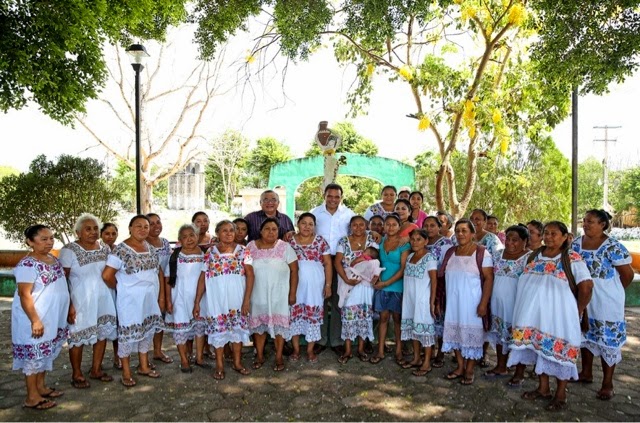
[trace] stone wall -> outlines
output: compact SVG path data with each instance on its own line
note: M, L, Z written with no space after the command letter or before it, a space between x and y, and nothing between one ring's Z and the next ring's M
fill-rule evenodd
M168 181L168 208L172 210L200 210L205 208L205 178L203 170L203 166L199 163L189 163L184 170L171 176Z

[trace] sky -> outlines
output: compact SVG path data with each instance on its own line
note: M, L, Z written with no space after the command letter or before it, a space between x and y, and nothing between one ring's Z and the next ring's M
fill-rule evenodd
M319 121L328 120L330 124L346 120L349 109L345 102L352 80L352 70L338 67L329 48L320 51L307 62L289 65L284 83L279 74L253 86L241 85L222 98L216 99L217 103L210 117L209 136L215 136L227 129L237 129L253 141L263 136L272 136L290 146L295 156L302 156L315 133ZM640 164L640 120L637 115L637 99L640 92L640 72L620 85L611 85L609 94L601 96L588 95L579 98L579 162L590 156L602 159L604 154L604 143L593 140L605 138L604 130L594 126L621 126L608 132L609 138L617 141L609 143L609 164L611 168L621 168ZM16 167L20 171L27 171L29 164L38 154L45 154L50 160L61 154L88 156L103 160L109 156L95 143L84 129L66 127L52 120L40 112L34 104L19 111L13 110L0 115L0 132L5 148L0 160L0 165ZM423 151L436 148L435 142L425 133L417 131L417 121L404 116L415 111L410 94L406 87L399 88L385 81L381 75L374 82L376 88L372 96L368 115L351 120L357 131L377 144L380 156L398 159L412 158ZM175 63L188 62L198 54L188 34L173 34L175 42ZM571 153L571 122L569 118L552 131L554 140L562 153L569 158ZM93 112L96 102L88 104L89 112L88 118L107 135L111 128L102 114ZM234 66L224 68L228 81L243 77ZM158 54L158 47L148 43L147 47L151 55ZM131 90L133 96L133 70L127 66ZM228 56L244 57L243 46ZM248 70L255 72L259 64L257 60ZM159 119L155 114L141 119ZM176 78L180 71L174 63L175 69ZM256 97L246 94L252 90Z

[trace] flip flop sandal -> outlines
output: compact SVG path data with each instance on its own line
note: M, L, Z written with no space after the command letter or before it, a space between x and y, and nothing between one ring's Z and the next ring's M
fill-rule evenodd
M370 359L369 355L366 352L360 353L358 351L357 356L360 361L365 362L369 361Z
M524 383L524 378L518 379L513 378L507 382L507 386L513 388L520 388Z
M195 362L194 365L204 369L210 369L211 367L211 365L203 361L202 363Z
M273 371L278 372L284 371L285 367L284 363L276 363L273 369Z
M553 398L553 396L551 393L547 394L542 393L536 389L536 390L524 392L521 396L521 398L527 400L531 400L542 399L549 400Z
M438 368L442 368L444 365L444 360L442 359L435 359L432 364L433 367Z
M184 367L180 366L180 371L183 373L192 373L193 371L192 367Z
M463 377L465 375L455 373L455 371L452 371L444 375L444 379L451 380L455 380Z
M58 404L46 398L33 405L28 405L23 403L22 408L26 409L41 410L46 410L54 407Z
M412 375L415 376L420 377L428 375L432 370L433 370L431 366L429 369L420 369L414 370L412 371Z
M212 376L215 380L224 380L225 376L225 372L223 371L215 371Z
M136 386L137 382L132 378L121 378L121 384L127 388L130 388Z
M608 391L604 391L604 393L601 389L601 391L598 391L596 395L596 398L600 400L605 401L611 400L614 396L615 395L615 391L614 390Z
M563 410L567 408L567 401L565 400L553 400L544 408L548 411L558 411Z
M348 355L343 355L338 358L338 362L343 365L347 364L350 359L352 358L352 354Z
M465 376L460 380L460 384L466 386L472 385L474 382L475 377L473 376L469 378Z
M63 391L59 391L53 388L49 387L46 388L50 390L51 391L45 394L41 394L42 397L45 398L58 398L64 395L64 393Z
M299 360L300 359L300 355L294 353L289 356L289 360L294 362Z
M109 382L113 381L113 377L112 376L108 374L103 372L101 375L97 375L95 376L90 374L89 377L90 379L94 380L98 380L102 382Z
M161 355L163 356L157 357L153 357L153 360L156 361L160 361L166 364L168 364L173 363L174 359L170 357L165 354Z
M257 370L264 366L265 361L264 360L260 361L256 360L257 361L254 361L252 366L254 370Z
M423 363L422 362L418 363L406 362L400 366L404 369L417 368L421 367Z
M136 373L141 376L144 376L155 379L155 378L159 378L161 376L160 373L155 370L152 370L146 373L142 373L138 371Z
M249 375L250 373L251 372L247 369L243 367L239 368L236 368L232 366L231 368L236 372L242 375Z
M71 384L74 388L79 389L86 389L90 387L90 383L85 379L81 379L77 378L79 379L72 379Z
M495 378L500 378L504 377L509 376L509 375L508 371L504 373L497 373L492 370L490 370L482 374L485 376L484 377L492 379Z
M369 361L372 364L378 364L385 358L375 355L371 357Z

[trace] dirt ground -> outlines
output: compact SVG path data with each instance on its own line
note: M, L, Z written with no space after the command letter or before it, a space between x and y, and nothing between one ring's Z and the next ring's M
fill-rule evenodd
M527 379L522 388L508 388L505 378L490 380L481 376L481 369L476 369L476 381L471 387L442 379L453 366L448 357L444 368L435 369L426 377L415 377L395 364L392 353L378 365L361 362L355 357L345 365L340 365L335 354L328 349L319 355L319 363L309 364L304 356L297 362L286 362L286 370L278 373L273 371L273 353L269 354L265 366L247 376L241 376L227 367L225 380L217 381L212 378L213 369L207 370L195 367L192 375L179 372L178 354L171 336L165 336L164 344L165 352L176 360L173 364L156 363L163 377L156 379L137 376L138 386L128 389L121 385L119 372L111 368L112 350L108 345L103 367L114 376L114 382L106 383L91 380L91 388L82 390L75 389L70 385L71 373L66 347L55 362L54 371L47 375L47 385L66 391L65 395L57 400L58 406L46 411L25 410L21 408L26 392L22 373L11 371L12 361L10 325L10 299L0 299L0 421L640 421L640 309L627 309L628 341L623 350L623 360L616 370L615 380L616 396L609 402L599 401L595 396L601 382L600 365L595 366L595 381L591 385L569 384L569 409L552 413L544 410L545 401L527 401L520 399L521 392L536 388L536 378ZM244 365L250 366L253 355L251 348L244 348ZM83 367L88 374L91 348L85 348Z

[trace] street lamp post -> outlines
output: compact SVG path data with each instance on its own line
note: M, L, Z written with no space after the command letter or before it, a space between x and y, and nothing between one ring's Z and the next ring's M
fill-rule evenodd
M135 149L136 156L135 160L136 166L136 208L137 214L141 214L142 210L141 203L141 157L140 134L140 73L144 68L144 61L149 55L143 45L139 44L132 44L126 51L130 56L132 66L135 72Z

